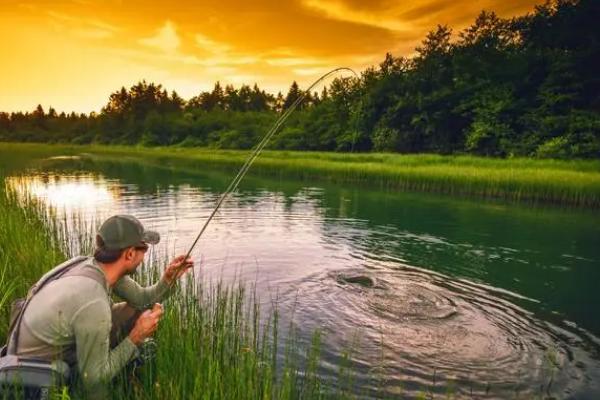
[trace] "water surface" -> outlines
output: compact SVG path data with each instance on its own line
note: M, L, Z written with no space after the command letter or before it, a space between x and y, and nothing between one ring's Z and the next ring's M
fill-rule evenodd
M386 393L415 397L420 391L443 394L450 390L460 397L507 398L550 396L561 398L594 399L600 397L600 290L600 217L597 212L552 208L540 208L412 193L385 192L352 186L249 176L217 215L199 244L195 257L204 259L198 273L206 280L241 278L255 283L265 305L277 298L284 325L292 317L305 341L317 327L324 333L322 374L334 377L339 369L341 351L353 347L359 389L367 394L382 386ZM159 231L163 238L156 251L185 252L232 175L214 170L185 171L148 165L139 160L116 161L98 158L58 158L30 161L12 171L8 183L39 198L67 217L78 214L92 225L115 213L135 214L148 227Z

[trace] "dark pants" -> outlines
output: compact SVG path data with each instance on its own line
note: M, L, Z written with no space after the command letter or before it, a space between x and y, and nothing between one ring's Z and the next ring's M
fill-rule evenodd
M110 347L113 348L117 346L120 342L126 338L132 329L139 316L141 315L142 311L136 309L130 306L125 302L113 304L111 309L112 317L112 326L110 334Z

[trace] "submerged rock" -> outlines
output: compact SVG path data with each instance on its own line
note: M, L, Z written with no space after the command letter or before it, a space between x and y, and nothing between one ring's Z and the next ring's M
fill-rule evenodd
M337 278L339 282L344 283L357 284L361 286L371 288L375 286L375 280L367 275L359 274L354 275L341 275Z

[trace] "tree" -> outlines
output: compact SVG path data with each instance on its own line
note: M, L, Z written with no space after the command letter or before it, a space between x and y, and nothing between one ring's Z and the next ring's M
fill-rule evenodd
M11 134L10 130L11 126L10 116L8 113L4 112L0 112L0 140L10 140L12 135Z
M281 92L278 92L274 102L274 106L273 108L277 113L281 113L284 109L285 100Z
M171 93L171 97L169 102L169 106L170 106L168 110L169 112L180 111L185 107L185 100L179 96L177 92L173 90Z
M250 96L250 110L255 111L267 111L270 109L270 105L273 101L273 96L269 95L264 91L259 89L258 85L255 82L252 92Z
M219 81L217 81L214 86L209 98L208 104L205 104L205 110L211 110L217 108L224 109L224 92L221 86Z
M250 87L246 85L242 85L240 88L239 93L240 104L241 106L239 111L248 111L251 109L252 95L252 91Z
M514 103L514 99L510 90L506 88L498 87L493 87L479 94L473 107L474 117L473 121L467 131L466 142L466 149L479 155L494 156L504 156L518 152L518 148L513 141L515 137L514 131L511 125L510 116L510 108Z
M38 105L34 111L33 112L33 117L38 120L43 120L45 116L45 113L43 108L41 104L38 104Z
M407 67L405 58L395 58L390 52L386 53L384 61L380 63L379 68L379 76L388 76L393 74L397 74L403 72ZM369 69L367 69L363 75L368 75ZM377 75L374 70L373 71L374 74Z
M450 37L451 39L452 29L445 25L438 25L436 30L429 32L426 37L421 46L419 46L415 49L418 55L414 60L418 63L422 63L428 61L437 61L438 58L447 55L451 49ZM386 64L385 60L382 64ZM388 57L386 53L386 60Z
M328 93L327 88L328 87L324 86L322 91L321 94L321 101L324 102L330 99Z
M296 100L302 96L302 94L296 81L293 81L283 103L283 110L286 110L292 106L296 101ZM298 107L302 108L301 105Z
M109 114L122 114L128 111L130 102L130 96L124 86L118 91L113 93L109 96L109 100L108 104L103 107L102 112Z
M33 111L32 115L35 126L41 129L44 129L45 127L46 116L43 108L40 103L38 105L34 111Z
M239 111L242 107L238 94L238 92L233 85L226 85L224 92L224 101L225 109L232 111Z

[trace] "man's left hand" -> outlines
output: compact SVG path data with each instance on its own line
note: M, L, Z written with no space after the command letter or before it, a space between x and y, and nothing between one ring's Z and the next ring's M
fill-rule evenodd
M185 259L185 255L180 255L172 260L169 264L164 273L163 278L170 286L178 279L188 270L194 266L194 263L191 258Z

